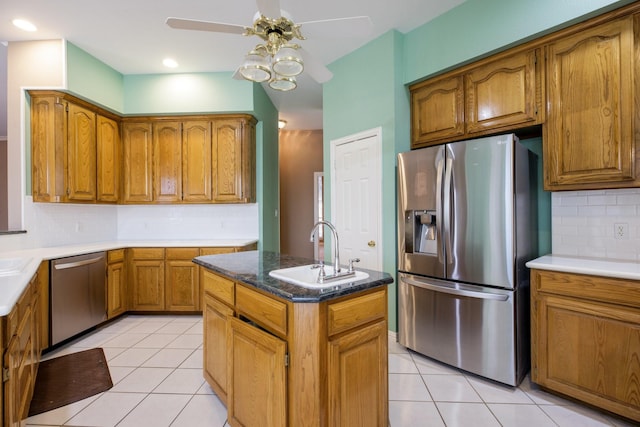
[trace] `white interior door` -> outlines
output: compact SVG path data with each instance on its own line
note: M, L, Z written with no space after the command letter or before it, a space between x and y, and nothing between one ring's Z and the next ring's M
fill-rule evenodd
M359 258L360 262L355 266L382 271L381 194L382 190L381 169L381 129L377 128L372 130L337 140L331 142L332 187L331 196L331 221L337 229L339 240L340 261L342 265L347 265L349 259Z

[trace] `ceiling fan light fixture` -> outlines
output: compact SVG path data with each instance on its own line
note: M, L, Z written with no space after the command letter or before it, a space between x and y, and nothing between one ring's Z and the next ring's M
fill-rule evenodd
M273 70L278 74L282 76L292 77L301 74L304 68L303 61L295 47L288 46L282 46L273 57Z
M295 89L297 85L295 77L291 77L276 75L276 77L269 82L269 85L272 89L280 91L287 91Z
M269 80L271 77L271 69L267 58L259 52L255 50L253 50L246 55L244 64L240 67L239 71L245 79L260 83Z

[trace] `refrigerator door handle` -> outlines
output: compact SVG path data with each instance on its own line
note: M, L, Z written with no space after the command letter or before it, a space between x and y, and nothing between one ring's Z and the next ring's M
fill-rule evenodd
M447 155L444 173L443 204L444 213L442 211L443 220L443 232L445 259L447 264L452 264L451 236L452 231L451 228L451 217L453 210L451 196L451 185L452 177L453 159Z
M436 165L436 210L435 214L436 230L436 241L440 242L440 240L444 234L437 231L442 229L442 220L443 216L442 207L442 183L444 172L444 167L445 161L443 148L439 153ZM439 242L437 250L438 260L440 263L444 262L443 252L441 249L441 244Z
M458 296L462 296L488 300L505 301L509 300L509 295L475 291L464 289L460 289L443 286L414 279L406 277L400 278L405 283L432 291L446 293Z

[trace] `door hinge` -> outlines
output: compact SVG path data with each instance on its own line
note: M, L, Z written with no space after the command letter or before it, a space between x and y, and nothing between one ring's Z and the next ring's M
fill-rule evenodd
M10 372L8 368L3 368L2 373L2 380L3 382L7 382L10 378Z
M284 366L287 367L289 366L289 355L287 352L285 355L284 362Z

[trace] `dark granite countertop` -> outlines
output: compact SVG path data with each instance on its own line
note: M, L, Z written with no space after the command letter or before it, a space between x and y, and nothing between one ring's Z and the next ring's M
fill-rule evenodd
M309 264L314 264L314 260L272 252L260 251L248 251L235 253L201 256L194 258L194 262L204 267L233 279L260 289L293 302L311 303L332 299L353 293L393 283L393 278L387 273L358 268L355 269L369 274L369 278L323 289L312 289L288 283L269 276L269 271Z

